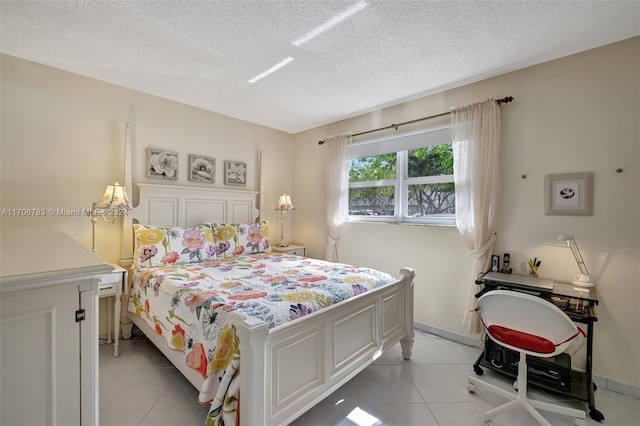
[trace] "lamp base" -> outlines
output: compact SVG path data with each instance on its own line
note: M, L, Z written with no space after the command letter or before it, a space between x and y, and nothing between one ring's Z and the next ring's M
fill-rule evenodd
M276 247L288 247L289 245L290 244L286 241L283 240L279 241L276 245Z
M582 274L577 274L572 281L572 284L576 286L583 287L594 287L595 285L591 279L592 278L588 275Z

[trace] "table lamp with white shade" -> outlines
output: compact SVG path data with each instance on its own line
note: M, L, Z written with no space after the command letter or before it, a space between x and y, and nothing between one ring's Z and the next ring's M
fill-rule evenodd
M285 216L287 211L295 210L292 204L290 196L285 193L279 197L278 205L274 210L280 211L281 221L281 232L280 241L275 245L278 247L288 247L289 243L284 239L284 224Z
M93 203L91 212L92 232L92 252L97 253L95 229L96 229L97 217L101 216L105 222L112 223L115 221L116 217L112 213L125 212L132 209L132 208L124 187L117 182L113 184L108 185L100 201ZM111 220L107 219L107 215L113 216Z

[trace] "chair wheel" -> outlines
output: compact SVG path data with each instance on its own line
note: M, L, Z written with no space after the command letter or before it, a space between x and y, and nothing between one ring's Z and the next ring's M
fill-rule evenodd
M476 389L476 385L470 382L469 382L467 386L468 392L471 393L475 393Z
M596 409L592 409L589 414L592 419L598 422L602 422L604 420L604 416L600 411Z

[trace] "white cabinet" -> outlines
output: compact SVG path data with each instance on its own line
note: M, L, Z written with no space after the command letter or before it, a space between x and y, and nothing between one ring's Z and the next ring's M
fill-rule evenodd
M0 239L2 256L0 262L0 346L2 350L0 358L0 424L9 426L18 425L93 425L98 423L98 327L97 318L98 284L102 274L110 272L113 268L64 233L4 233Z

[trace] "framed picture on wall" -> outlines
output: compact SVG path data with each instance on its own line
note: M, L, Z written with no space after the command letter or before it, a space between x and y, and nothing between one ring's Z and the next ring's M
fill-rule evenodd
M246 186L247 164L243 162L235 161L224 161L224 171L225 185Z
M154 148L147 148L146 163L146 176L150 178L158 178L172 180L178 180L178 153Z
M592 215L593 211L593 191L592 187L593 181L593 173L571 173L567 174L553 174L545 176L545 215Z
M196 182L215 183L215 174L216 162L215 158L191 154L189 157L189 173L188 180Z

